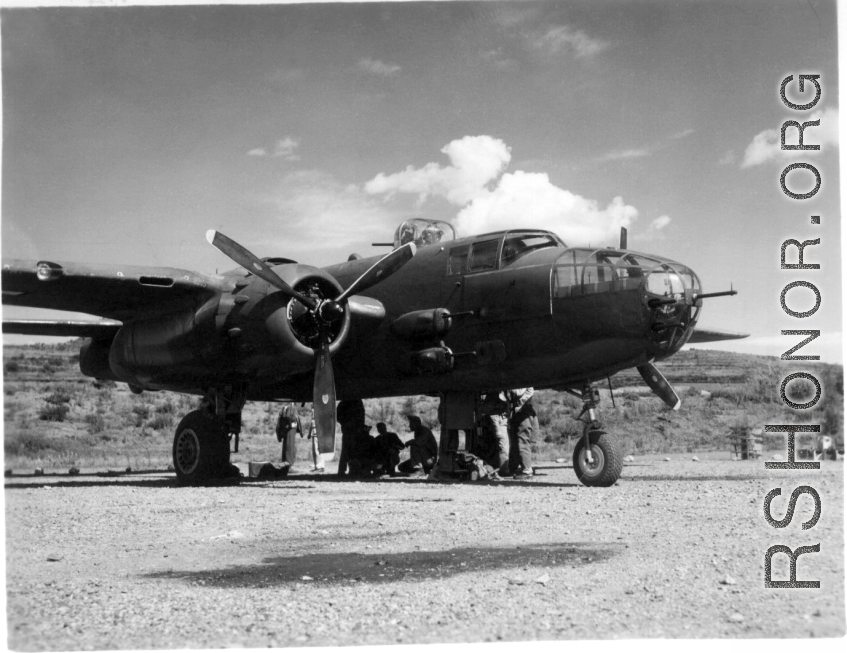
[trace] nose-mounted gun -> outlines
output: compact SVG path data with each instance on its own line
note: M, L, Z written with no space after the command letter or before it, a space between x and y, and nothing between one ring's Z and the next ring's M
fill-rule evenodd
M699 301L703 299L724 296L733 296L739 293L732 288L728 291L724 291L709 293L699 293L690 289L686 289L684 295L686 305L693 306L701 306ZM657 308L664 305L672 305L678 303L681 298L673 295L668 297L660 297L652 298L647 301L647 305L651 308Z

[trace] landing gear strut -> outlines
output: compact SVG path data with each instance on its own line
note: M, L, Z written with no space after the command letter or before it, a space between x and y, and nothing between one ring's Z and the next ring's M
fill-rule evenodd
M587 414L582 436L576 444L573 453L573 468L580 481L586 486L609 487L617 481L621 474L623 462L616 440L601 429L597 412L599 397L598 390L586 382L582 392L583 409L577 419Z
M177 477L181 483L190 484L233 475L233 468L230 464L230 438L234 436L237 450L238 436L241 426L241 413L246 399L246 386L227 386L222 388L212 388L207 390L203 408L190 412L180 422L176 430L173 443L173 462Z

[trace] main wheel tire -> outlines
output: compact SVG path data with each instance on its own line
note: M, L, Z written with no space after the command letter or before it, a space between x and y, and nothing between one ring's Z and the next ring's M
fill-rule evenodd
M619 479L622 471L623 463L616 440L601 430L590 430L589 435L590 448L593 460L589 464L584 436L580 438L574 449L573 456L573 465L576 475L584 485L594 487L610 487Z
M204 410L195 410L186 415L180 422L175 433L173 445L173 463L179 482L191 484L210 479L224 477L228 474L230 449L226 429L222 420Z

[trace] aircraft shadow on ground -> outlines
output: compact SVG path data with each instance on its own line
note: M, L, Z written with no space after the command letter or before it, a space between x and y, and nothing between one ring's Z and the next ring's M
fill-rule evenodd
M244 588L280 586L302 583L313 585L354 585L358 583L383 584L399 581L425 582L467 573L475 573L493 570L514 569L514 580L522 584L532 584L540 572L524 569L528 567L548 567L581 566L602 562L620 553L624 546L620 544L573 542L556 544L501 547L467 547L435 551L416 551L397 553L321 553L298 556L276 556L263 559L261 563L220 569L181 572L177 570L144 574L148 578L174 580L215 588Z

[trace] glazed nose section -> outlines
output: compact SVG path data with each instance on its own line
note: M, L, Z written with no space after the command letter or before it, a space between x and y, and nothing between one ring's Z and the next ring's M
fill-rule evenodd
M687 267L676 264L663 263L651 269L646 276L642 286L643 294L642 301L647 335L653 346L653 354L664 356L676 353L687 340L694 328L699 311L696 294L700 289L699 281L696 275Z

